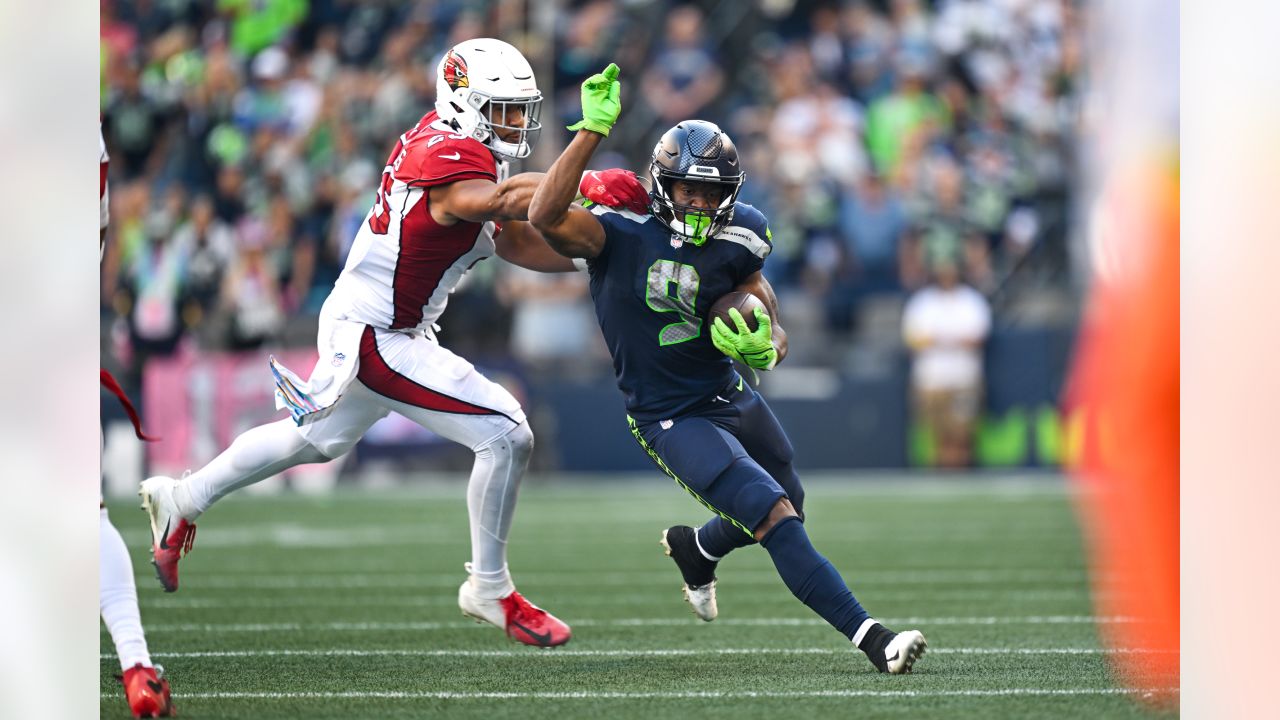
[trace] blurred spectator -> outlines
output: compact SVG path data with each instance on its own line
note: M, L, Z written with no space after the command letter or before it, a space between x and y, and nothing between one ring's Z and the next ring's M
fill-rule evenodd
M810 31L808 39L808 48L818 75L824 82L839 83L844 75L844 50L842 38L839 33L840 25L840 18L836 9L830 6L818 6L810 17Z
M598 334L591 305L583 300L587 297L587 281L584 273L543 274L512 266L504 267L497 286L498 299L512 310L511 352L520 360L536 370L563 369L565 365L576 365L588 359L595 359L593 351Z
M704 37L702 12L693 5L680 5L668 14L661 45L646 69L642 81L642 89L645 99L658 113L667 126L685 119L704 117L707 106L721 93L725 77L717 58Z
M563 26L558 47L555 54L555 88L554 105L556 114L564 124L572 124L580 117L579 86L584 79L614 60L611 53L616 49L617 27L617 9L611 0L593 0L572 13L567 14L560 19Z
M769 141L777 153L789 163L801 163L846 186L853 185L867 170L867 158L860 139L862 128L862 110L856 102L839 94L831 84L820 82L778 105L770 130Z
M906 229L908 220L905 206L895 190L887 185L883 177L876 172L865 175L854 191L844 196L841 208L841 225L851 260L868 283L881 290L892 290L897 288L897 262L900 240Z
M217 9L231 19L231 47L243 57L248 57L277 42L292 28L301 23L308 12L309 0L218 0Z
M192 201L189 219L178 228L173 237L173 245L187 258L183 314L185 324L191 327L200 326L216 308L224 272L236 253L235 238L231 228L215 216L212 198L202 194Z
M869 103L892 90L893 77L889 63L894 42L893 27L870 7L868 0L854 0L847 4L842 12L841 22L845 37L848 60L848 80L853 97L865 103Z
M112 172L118 172L123 180L133 179L148 170L148 165L157 166L164 155L155 152L157 141L162 135L163 111L153 100L143 95L141 85L140 68L132 64L125 64L116 78L112 79L114 84L107 96L104 120L104 133L112 156Z
M123 259L125 287L129 298L127 317L130 344L134 360L129 374L135 378L150 357L171 355L176 349L185 329L180 314L180 300L186 276L186 253L172 239L173 229L185 214L185 193L177 186L167 193L163 203L146 211L145 218L139 226L135 224L132 231L140 233L126 250ZM147 194L140 194L135 201L146 208Z
M907 287L919 287L926 278L926 267L939 262L958 263L965 279L982 290L991 291L994 284L987 239L966 200L966 182L962 169L948 156L940 155L932 158L927 165L927 172L913 201L911 239L902 256L902 277Z
M267 226L263 221L253 218L245 218L237 228L239 252L228 269L222 287L220 306L231 317L230 347L234 350L246 350L258 348L266 341L273 338L284 328L284 309L279 282L267 256Z
M936 445L938 465L951 468L966 467L970 461L974 427L980 410L983 388L982 349L991 327L991 311L985 298L974 289L960 283L959 269L954 262L939 260L933 267L934 283L914 294L905 307L903 323L904 339L914 354L911 383L918 419L930 432Z
M868 149L878 171L892 178L897 177L907 147L925 147L935 134L948 130L949 122L945 107L926 87L928 67L927 61L920 53L906 53L900 57L898 66L900 81L893 93L872 103L867 117L867 139Z
M234 117L237 125L243 131L251 135L263 129L278 130L289 129L290 115L284 96L284 81L288 68L288 58L286 53L278 47L265 48L254 58L251 67L254 84L241 90L236 96L234 102Z

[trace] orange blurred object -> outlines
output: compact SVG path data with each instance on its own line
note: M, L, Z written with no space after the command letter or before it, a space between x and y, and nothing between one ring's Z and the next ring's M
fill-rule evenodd
M1111 649L1118 681L1157 701L1176 701L1176 696L1158 691L1179 687L1179 373L1179 184L1176 159L1172 164L1147 163L1112 176L1104 186L1091 229L1096 272L1068 396L1073 413L1083 419L1084 434L1073 462L1090 556L1095 604L1098 614L1111 620L1101 624L1104 641Z

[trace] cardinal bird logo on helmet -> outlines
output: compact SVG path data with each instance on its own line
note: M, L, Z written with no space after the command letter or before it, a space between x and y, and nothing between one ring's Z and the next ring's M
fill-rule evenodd
M444 79L451 89L456 89L460 87L469 87L466 62L451 49L446 57L444 65Z

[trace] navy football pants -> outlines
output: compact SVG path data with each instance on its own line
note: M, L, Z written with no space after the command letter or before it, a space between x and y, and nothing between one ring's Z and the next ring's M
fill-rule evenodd
M706 506L749 535L763 521L779 498L787 497L803 518L804 492L793 466L794 450L784 431L762 396L740 379L698 409L666 422L637 423L629 418L633 435L659 467Z

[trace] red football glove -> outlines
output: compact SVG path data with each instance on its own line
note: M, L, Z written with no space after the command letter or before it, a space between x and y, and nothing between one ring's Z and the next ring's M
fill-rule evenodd
M588 171L583 174L579 189L580 194L593 202L607 207L624 209L641 214L647 214L649 206L649 192L632 171L617 168L599 171Z

